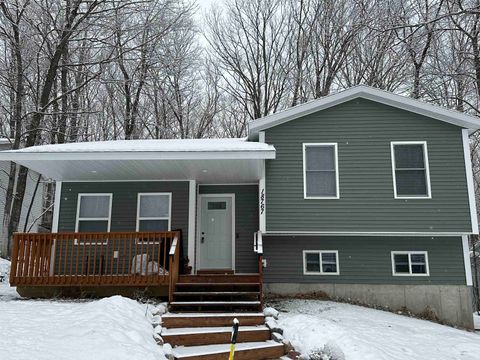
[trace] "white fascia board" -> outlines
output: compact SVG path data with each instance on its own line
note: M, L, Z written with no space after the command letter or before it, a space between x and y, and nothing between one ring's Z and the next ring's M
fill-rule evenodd
M346 232L338 231L340 232L330 231L276 231L268 230L262 235L267 236L334 236L418 236L435 237L456 236L471 235L471 232Z
M8 151L0 152L0 160L14 161L31 160L125 160L195 160L246 159L275 159L275 149L262 151L223 151L173 152L157 152L153 151L147 152L112 152L48 152Z
M480 121L474 117L460 112L444 108L400 95L366 86L360 85L332 95L327 96L323 98L314 100L262 118L250 121L248 127L250 136L260 131L276 126L294 119L314 113L357 98L363 98L394 107L436 119L462 127L472 130L480 129Z
M469 201L470 214L472 229L472 234L478 234L479 232L477 212L476 203L476 199L474 185L474 180L472 168L472 164L470 152L470 144L469 139L468 130L462 128L462 138L464 154L465 166L465 170L467 185Z

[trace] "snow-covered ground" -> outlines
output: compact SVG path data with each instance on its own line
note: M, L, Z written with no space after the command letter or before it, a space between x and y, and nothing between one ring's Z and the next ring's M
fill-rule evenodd
M137 360L158 360L165 359L161 346L158 346L153 338L151 307L147 310L147 305L120 296L116 296L99 300L76 302L68 301L22 300L13 288L8 287L8 283L0 283L0 359L11 360L49 360L54 359L83 360L87 359L106 360ZM5 268L10 264L4 259L0 264Z
M281 300L272 304L280 313L278 322L284 330L284 335L295 347L302 354L321 349L327 344L327 348L343 353L344 357L338 356L338 360L423 360L427 359L444 360L460 359L465 360L480 360L480 335L471 332L460 330L426 321L407 317L387 312L337 302L310 300Z

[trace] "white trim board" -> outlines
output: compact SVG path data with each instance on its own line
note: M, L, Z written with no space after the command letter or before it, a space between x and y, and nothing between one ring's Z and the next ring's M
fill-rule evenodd
M469 139L468 130L462 128L462 138L464 154L465 166L466 177L468 193L470 210L470 214L472 227L472 234L479 234L478 220L476 203L476 199L474 185L474 181L472 168L472 164L470 152L470 144Z
M62 182L58 180L55 184L54 206L53 209L52 229L52 233L58 233L59 222L60 212L60 208L62 188ZM53 245L51 249L51 256L50 254L52 260L50 265L49 274L51 277L54 273L55 260L56 252L56 239L53 240Z
M416 236L439 237L445 237L458 236L469 235L472 233L466 232L400 232L349 232L319 231L268 231L264 233L263 232L263 236L318 236L322 235L337 236Z
M430 175L428 156L428 149L426 141L390 141L391 158L391 162L393 183L394 197L396 199L431 199L432 197ZM424 162L425 179L427 187L427 194L415 196L415 195L397 195L396 176L396 166L395 153L394 149L396 145L422 145L423 150Z
M473 286L472 267L471 268L470 250L469 243L467 235L463 235L465 236L462 236L462 243L464 262L465 273L466 283L467 286Z
M297 118L311 114L357 98L362 98L405 110L452 124L472 130L480 129L480 119L463 113L427 103L422 101L399 95L386 91L363 85L358 85L337 93L296 106L280 112L269 115L259 119L253 120L248 123L249 136L255 135L260 131L279 125Z
M196 209L197 189L197 185L195 180L189 180L189 195L188 228L188 246L187 252L189 260L189 264L192 268L192 274L195 274L196 269L195 248L196 243L195 241L196 235Z
M204 270L200 268L201 250L199 243L201 236L202 210L202 197L230 197L232 209L231 208L232 220L232 269L235 273L235 247L236 241L235 237L236 231L235 227L236 223L235 216L235 193L209 193L207 194L198 194L197 209L197 230L196 249L197 247L196 256L197 260L196 265L197 270Z

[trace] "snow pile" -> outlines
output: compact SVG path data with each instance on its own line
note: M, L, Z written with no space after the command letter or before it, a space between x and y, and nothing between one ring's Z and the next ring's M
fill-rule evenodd
M14 299L20 297L15 288L14 287L10 287L9 282L10 265L10 261L6 260L7 259L0 258L0 278L3 277L3 281L0 281L0 301L5 300L9 300ZM1 304L0 306L0 312L1 310Z
M315 300L295 300L280 300L274 305L280 312L278 323L283 329L285 339L291 342L295 349L303 354L311 354L311 358L315 358L317 354L324 354L328 350L336 353L330 359L341 358L352 360L423 360L427 359L444 360L458 359L469 360L479 359L480 349L480 335L417 319L402 316L387 312L347 304Z
M1 359L29 360L34 359L39 360L62 359L75 360L93 359L100 360L130 360L134 359L151 360L165 359L161 346L157 345L153 337L152 315L148 306L120 296L115 296L109 298L88 302L42 301L0 301L0 323L4 330L0 339Z

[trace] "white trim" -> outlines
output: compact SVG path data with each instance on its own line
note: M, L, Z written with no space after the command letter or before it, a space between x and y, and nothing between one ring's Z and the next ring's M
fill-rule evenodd
M430 104L414 99L364 85L359 85L340 92L293 107L288 109L259 119L253 120L248 123L249 135L251 136L261 131L318 111L323 110L356 98L362 98L398 108L466 128L473 130L480 128L480 120L476 117L452 110Z
M394 195L394 199L432 199L431 189L430 176L428 154L428 149L426 141L391 141L390 143L392 172ZM401 195L397 195L396 178L396 163L394 151L394 145L422 145L424 154L424 168L425 173L427 189L427 195L423 195L417 196L409 195L405 196Z
M304 199L340 199L339 181L339 177L338 154L338 143L302 143L303 161L303 181ZM334 147L335 163L336 188L336 196L307 196L306 173L306 147Z
M457 236L468 235L471 233L459 232L394 232L344 232L322 231L268 231L263 233L264 236L310 236L327 235L356 236L413 236L427 236L431 237L440 236Z
M467 286L473 286L472 267L471 268L470 250L469 243L467 235L463 235L462 238L462 243L464 262L465 271L466 283Z
M216 151L173 151L169 152L165 151L93 151L63 152L59 151L53 152L40 152L38 151L30 152L24 149L18 150L2 151L0 154L0 160L16 161L29 160L91 160L205 160L238 159L250 160L261 159L275 159L275 150L272 146L271 149L266 150L244 151L234 151L230 150Z
M467 129L462 129L462 138L464 154L465 166L466 178L468 191L470 210L470 214L473 234L479 234L478 218L477 216L476 199L474 185L474 181L472 168L472 164L470 152L470 145L468 131Z
M420 276L421 277L430 276L429 269L429 265L428 252L426 251L391 251L391 255L392 275L395 276L401 276L416 277ZM423 254L425 257L425 263L426 273L412 273L412 269L411 256L413 254ZM395 266L394 255L408 255L409 273L396 273L395 270Z
M266 231L266 178L265 159L261 164L261 175L260 179L258 183L258 200L259 222L259 229L262 233ZM261 131L259 134L259 142L265 142L265 132Z
M136 225L136 231L139 232L139 225L141 220L168 220L168 226L167 231L171 231L172 206L172 192L139 192L137 195L137 202ZM143 196L168 196L168 201L169 217L140 217L140 198Z
M64 180L61 182L66 183L89 183L93 182L98 183L119 182L187 182L190 180L188 179L176 179L162 180L154 179L156 180L148 179L144 179L126 180L122 180L114 179L112 180L100 179L98 180Z
M338 250L303 250L302 252L303 264L303 274L306 275L340 275L339 260L338 254ZM335 253L336 257L336 267L337 271L335 272L323 272L322 260L322 256L320 256L324 253ZM307 266L306 257L305 255L309 253L319 254L319 259L320 271L318 272L311 272L307 271Z
M75 228L75 232L78 232L79 226L79 221L81 220L85 220L87 221L91 220L106 221L108 222L107 228L107 232L110 232L111 223L112 203L113 194L111 193L78 193L77 200L77 208L76 217ZM108 196L109 198L109 214L108 218L81 218L80 220L79 214L80 216L80 209L81 197L87 197L89 196Z
M52 233L57 233L58 231L60 212L61 195L62 189L62 181L56 181L55 186L54 205L53 209L52 228ZM50 254L52 260L50 265L49 274L51 276L53 276L54 272L55 259L56 251L56 239L53 240L53 245L51 249L51 256Z
M246 186L257 185L259 184L255 182L252 182L248 183L200 183L197 185L202 186Z
M59 220L60 212L61 194L62 186L62 181L57 181L55 184L54 206L53 208L52 233L57 233L58 231Z
M230 197L231 201L232 231L232 270L235 271L235 233L236 235L235 228L235 193L210 193L208 194L198 194L198 201L197 232L197 253L198 257L197 266L197 270L202 270L200 266L201 254L201 248L199 242L201 238L202 218L202 197Z
M192 266L192 273L194 274L196 269L195 264L196 264L195 259L195 239L196 229L195 227L196 223L195 219L196 215L196 207L197 189L196 180L189 180L189 201L188 224L188 252L187 252L189 260L189 265Z

